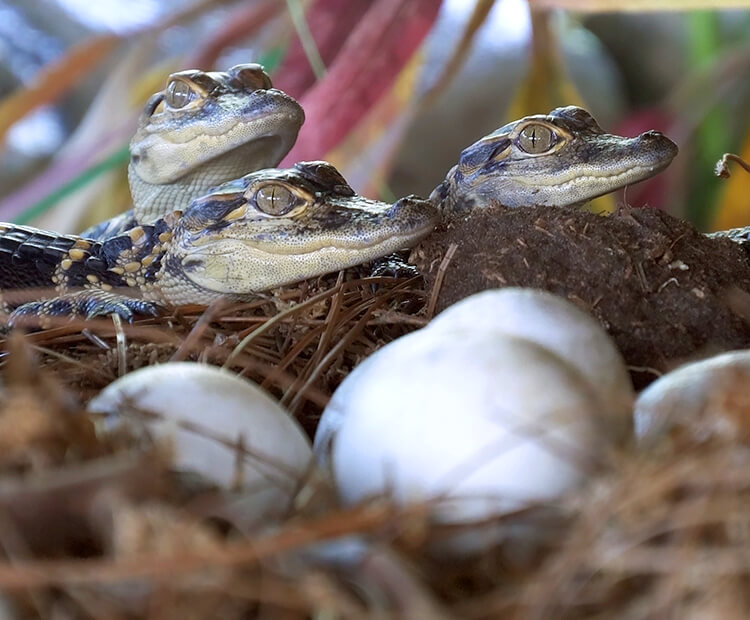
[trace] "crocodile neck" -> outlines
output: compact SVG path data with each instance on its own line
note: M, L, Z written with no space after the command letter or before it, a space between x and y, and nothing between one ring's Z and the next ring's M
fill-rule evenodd
M241 146L208 161L176 180L169 183L159 184L148 183L139 176L131 159L128 169L128 176L134 207L134 217L137 222L144 224L152 223L165 214L178 207L184 208L197 198L207 193L213 188L242 175L251 170L272 167L277 164L280 138L269 136Z
M135 221L140 224L150 224L175 209L185 209L192 201L218 185L252 171L275 166L291 148L304 119L304 112L293 98L272 87L271 81L260 65L250 63L235 66L224 72L183 71L169 75L165 89L151 96L144 106L130 145L129 181L133 200Z

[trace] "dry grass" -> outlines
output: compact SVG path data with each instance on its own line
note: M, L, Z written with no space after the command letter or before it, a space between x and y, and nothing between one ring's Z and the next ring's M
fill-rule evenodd
M425 320L416 314L423 306L424 291L421 278L367 277L341 273L283 289L252 302L239 304L220 303L207 308L183 307L171 314L128 324L108 318L88 321L63 321L54 326L30 334L27 338L37 351L43 367L50 370L86 400L119 376L138 368L158 362L192 360L222 366L256 382L269 391L312 433L316 420L334 389L358 362L384 344L424 324Z
M424 291L420 279L362 278L352 274L327 277L279 292L253 303L179 312L129 325L106 320L63 325L7 340L0 408L0 467L0 544L5 558L0 564L0 601L22 617L209 617L305 618L323 614L331 617L500 618L743 618L750 610L747 585L750 568L750 453L744 444L715 441L641 453L624 449L586 487L557 502L546 542L521 553L506 545L467 561L441 560L427 550L443 533L429 525L425 505L399 510L381 502L346 510L335 508L319 487L278 527L259 532L241 532L230 523L201 519L166 468L168 454L129 435L101 435L79 405L122 373L158 361L192 359L226 367L267 387L312 432L329 395L357 362L378 347L423 323ZM355 534L366 552L323 553L320 543L342 544Z

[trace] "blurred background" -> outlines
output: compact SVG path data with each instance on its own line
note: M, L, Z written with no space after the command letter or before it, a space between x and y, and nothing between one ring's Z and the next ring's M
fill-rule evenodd
M126 175L127 145L141 107L150 93L163 89L168 73L186 68L221 69L243 62L262 62L277 86L301 101L308 119L286 164L303 159L329 159L360 193L389 200L408 193L427 195L457 160L461 149L508 121L530 113L543 113L559 105L576 104L587 107L606 130L631 135L658 128L678 143L681 153L665 174L594 204L595 210L610 210L623 202L665 209L707 230L750 224L750 175L736 167L728 180L716 179L713 166L725 151L735 152L750 160L750 13L743 2L684 0L493 0L196 0L0 0L0 219L73 233L129 207Z

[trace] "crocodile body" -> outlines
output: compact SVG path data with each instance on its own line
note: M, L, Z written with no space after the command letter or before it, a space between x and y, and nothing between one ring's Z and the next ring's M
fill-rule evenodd
M678 148L659 132L647 132L634 139L604 133L584 109L569 107L512 122L467 148L427 202L410 196L388 205L357 196L333 166L322 162L303 162L288 170L268 169L227 182L193 201L185 211L176 211L145 224L141 222L112 237L95 239L66 236L6 225L0 232L0 289L14 317L71 314L91 316L115 312L128 319L135 313L154 313L159 307L208 302L220 297L242 300L262 291L362 263L411 246L427 234L439 219L479 207L535 205L568 206L650 177L668 166ZM27 293L29 286L54 287L53 298L22 304L9 301L11 292Z
M459 163L450 170L445 179L431 194L430 199L446 218L472 209L499 206L511 207L540 205L553 206L572 206L651 177L665 169L677 154L677 146L660 132L648 131L633 139L605 133L587 111L575 106L553 109L549 114L528 116L504 126L466 148L460 155ZM706 234L713 238L725 238L742 245L750 253L750 225ZM726 154L717 164L717 175L727 177L728 160L734 161L750 172L750 166L734 154Z
M183 71L169 75L166 87L148 100L139 119L137 130L130 143L129 184L134 206L132 210L86 230L81 236L93 239L103 239L120 234L140 224L151 224L172 211L182 209L214 187L247 173L276 166L292 147L304 119L304 112L295 100L272 86L269 76L256 64L236 65L225 72Z
M324 162L302 162L289 169L271 169L255 172L225 184L193 202L184 212L174 212L150 224L137 226L122 234L102 240L48 233L37 229L4 224L0 230L0 286L6 311L12 311L11 318L79 315L89 317L115 312L130 321L134 314L156 313L159 307L209 303L216 298L247 299L263 291L366 262L413 245L431 231L439 217L430 202L413 197L402 198L392 205L359 197L334 167ZM31 288L47 288L53 297L40 300L40 291Z
M740 227L707 233L705 234L712 238L725 238L730 240L743 246L746 251L750 252L750 226L743 226L745 227Z

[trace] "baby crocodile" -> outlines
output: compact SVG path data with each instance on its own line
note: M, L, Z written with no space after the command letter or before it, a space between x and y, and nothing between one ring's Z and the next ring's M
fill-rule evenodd
M391 205L359 197L334 167L324 162L302 162L289 169L269 169L255 172L225 184L193 202L184 213L174 212L148 225L137 226L123 234L101 241L69 235L56 235L28 227L3 224L0 233L0 285L6 310L14 309L10 322L21 316L94 316L115 313L130 321L134 313L154 314L158 307L209 302L217 298L248 299L259 292L369 261L413 245L433 229L438 214L429 202L410 196ZM20 304L29 298L29 287L54 287L57 297Z
M217 297L246 298L254 293L371 260L416 243L431 230L439 216L497 204L512 206L540 204L562 206L578 203L648 177L665 168L677 152L673 143L656 131L631 139L604 133L589 114L580 108L566 107L511 123L467 148L444 182L432 193L431 203L409 196L391 206L357 197L334 167L322 162L301 163L289 170L263 170L229 182L195 200L183 214L177 212L104 241L55 234L7 225L0 234L0 283L8 308L16 308L13 316L76 315L93 316L115 312L130 320L133 313L153 313L158 306L209 302ZM58 298L16 306L8 290L33 287L55 286Z
M648 131L633 139L605 133L587 111L579 107L567 106L552 110L549 114L528 116L508 124L476 142L461 152L458 164L451 169L442 183L432 192L430 199L445 214L498 205L509 207L528 206L564 206L575 205L653 176L668 166L677 153L677 145L657 131Z
M470 209L501 205L508 207L541 205L556 206L575 205L653 176L666 168L677 154L678 147L660 132L650 130L633 139L605 133L590 114L582 108L570 106L554 109L547 115L528 116L508 124L469 146L461 154L458 165L451 169L443 182L432 192L430 199L446 217ZM706 234L713 238L725 238L740 244L750 253L750 225ZM717 171L725 170L726 156L717 165Z
M137 130L130 144L129 181L134 208L129 212L90 228L81 235L87 238L102 239L121 233L138 224L150 224L171 211L187 208L191 201L218 185L252 171L276 166L291 148L304 120L304 114L297 101L273 87L269 77L258 64L240 64L224 72L182 71L170 75L165 89L149 98L139 119Z

